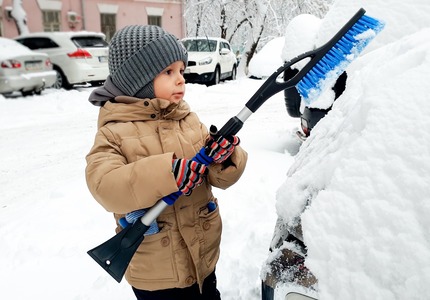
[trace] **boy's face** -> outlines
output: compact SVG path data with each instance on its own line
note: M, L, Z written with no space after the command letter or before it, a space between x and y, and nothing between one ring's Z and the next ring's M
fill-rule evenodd
M154 91L155 97L159 98L166 99L173 103L178 103L183 99L185 92L185 80L183 76L185 66L183 61L176 61L170 65L155 77L153 84L154 84Z

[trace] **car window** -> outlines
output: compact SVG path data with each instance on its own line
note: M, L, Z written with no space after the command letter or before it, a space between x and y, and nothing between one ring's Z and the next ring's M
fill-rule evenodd
M222 42L221 47L221 49L224 48L231 50L230 47L230 45L228 43L224 42Z
M182 41L184 46L187 50L187 51L194 52L214 52L216 49L217 42L216 40L202 39L197 39L193 40L186 40Z
M25 46L33 50L40 49L44 49L55 48L60 47L54 41L48 38L37 37L33 38L21 38L16 40Z
M108 43L100 37L88 36L84 36L80 37L73 37L72 40L78 48L83 48L94 47L98 48L99 47L108 47Z

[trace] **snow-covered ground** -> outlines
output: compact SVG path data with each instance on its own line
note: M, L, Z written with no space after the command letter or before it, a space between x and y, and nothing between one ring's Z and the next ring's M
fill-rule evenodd
M313 200L302 216L305 241L308 247L307 265L319 279L320 299L426 299L430 293L430 171L430 105L427 85L430 79L430 3L426 0L415 0L407 3L399 0L375 1L338 1L321 24L321 29L329 27L338 16L349 18L357 5L368 9L370 15L387 21L386 29L374 40L365 53L350 65L346 92L336 101L332 111L315 127L311 137L301 145L294 135L300 120L288 118L281 93L273 96L247 121L239 134L243 146L249 153L248 166L241 180L227 191L216 190L224 225L221 254L217 272L223 300L260 300L260 276L278 213L288 223L301 211L307 198ZM41 96L4 98L0 95L0 248L0 298L13 300L34 299L133 299L132 291L125 281L119 284L103 271L85 252L112 236L114 227L112 216L101 208L87 191L84 175L85 156L91 147L96 129L97 109L86 101L92 88L79 88L71 91L46 90ZM235 81L209 87L188 83L186 98L205 124L221 126L232 116L238 113L245 103L262 82L241 77Z

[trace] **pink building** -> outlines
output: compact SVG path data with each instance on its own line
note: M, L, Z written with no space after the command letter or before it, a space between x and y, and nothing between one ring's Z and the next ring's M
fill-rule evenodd
M138 0L21 0L27 19L27 25L29 32L48 31L78 31L83 30L101 32L105 33L108 41L109 41L115 31L127 25L136 24L152 24L161 26L167 31L175 35L179 38L185 37L185 23L183 18L184 0ZM0 0L0 36L12 38L17 36L19 33L14 20L11 15L13 7L14 0Z

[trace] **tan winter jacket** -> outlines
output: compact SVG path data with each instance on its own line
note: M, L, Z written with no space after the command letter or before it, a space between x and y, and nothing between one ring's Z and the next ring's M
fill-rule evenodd
M207 128L200 122L196 114L191 112L187 103L183 100L178 104L173 104L166 100L159 99L145 100L125 96L115 97L116 103L108 102L100 109L97 132L94 145L87 157L86 179L90 191L95 199L109 212L113 212L116 221L127 213L138 209L151 207L161 198L178 190L172 171L172 160L175 156L179 158L192 158L205 143L208 136ZM196 188L190 196L180 196L173 206L170 206L156 219L161 231L154 235L146 236L133 258L126 272L125 277L131 285L139 289L154 290L178 287L183 288L198 282L200 286L205 278L214 270L219 256L219 249L222 227L219 208L212 212L208 212L207 205L210 200L217 202L212 193L211 186L226 189L237 181L243 173L247 159L247 153L238 146L231 157L234 164L224 169L220 164L211 164L207 178L202 185ZM121 230L117 225L117 233Z

